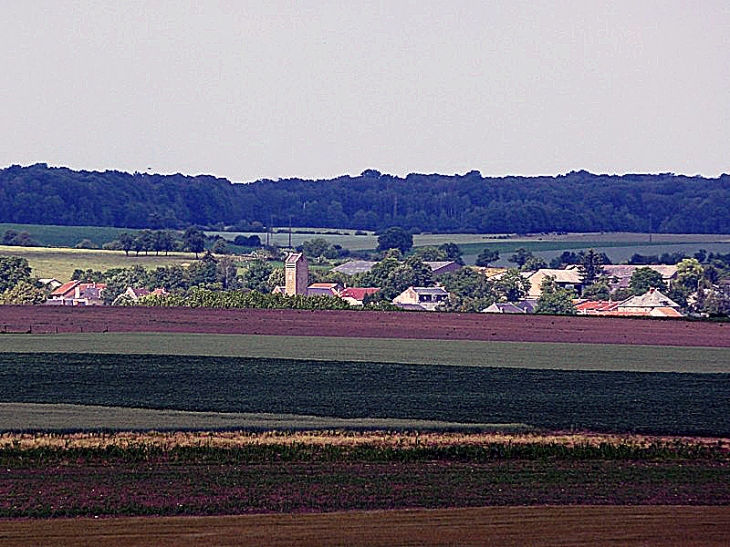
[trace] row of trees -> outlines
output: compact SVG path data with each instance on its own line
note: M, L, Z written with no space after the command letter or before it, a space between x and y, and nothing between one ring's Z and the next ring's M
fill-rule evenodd
M188 251L196 253L196 257L208 247L214 254L231 254L230 244L220 236L206 236L202 229L196 226L190 226L182 233L172 230L142 230L134 234L124 232L116 239L104 245L104 249L111 250L122 250L128 257L130 252L134 252L137 256L141 253L148 254L153 251L157 256L161 253L167 254L172 251ZM239 235L233 240L232 244L239 247L254 248L261 247L261 241L259 235L245 236ZM84 247L83 242L76 247Z
M619 231L694 233L730 233L730 174L714 179L669 174L608 176L580 171L554 177L484 177L476 171L456 176L413 174L400 178L369 170L356 177L345 176L323 181L292 179L238 184L208 176L159 175L77 171L40 164L27 167L15 166L0 170L0 222L14 223L109 226L158 229L165 228L181 229L191 225L261 227L290 222L297 227L316 226L381 231L390 226L401 226L409 231L493 233L577 232Z

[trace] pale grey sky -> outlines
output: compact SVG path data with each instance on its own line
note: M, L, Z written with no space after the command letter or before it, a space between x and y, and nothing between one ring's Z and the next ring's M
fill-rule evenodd
M0 167L41 162L78 169L210 174L240 182L266 178L328 178L372 168L399 176L412 172L454 174L476 169L486 176L556 174L582 169L600 173L671 172L711 176L730 171L730 3L726 0L673 0L349 1L33 0L0 0Z

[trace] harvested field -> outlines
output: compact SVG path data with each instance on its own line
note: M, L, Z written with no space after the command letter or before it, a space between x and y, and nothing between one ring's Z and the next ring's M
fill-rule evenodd
M513 444L505 435L406 434L378 433L359 435L343 433L280 435L233 432L216 438L199 433L41 436L5 435L0 440L0 517L11 518L161 516L324 512L531 505L730 505L730 484L727 480L728 454L726 441L667 438L565 435L561 437L517 435Z
M719 347L730 347L730 323L673 320L517 315L342 311L188 309L184 308L93 308L2 306L0 310L0 332L58 333L67 332L178 332L350 337L579 343Z
M151 544L162 546L195 547L214 545L222 547L248 545L279 547L295 545L316 547L347 546L389 547L410 545L429 546L459 545L464 547L490 545L538 547L560 545L603 547L688 545L710 547L725 547L730 539L730 507L609 507L505 507L435 510L286 515L97 519L0 522L0 546L41 545L53 547L146 547Z

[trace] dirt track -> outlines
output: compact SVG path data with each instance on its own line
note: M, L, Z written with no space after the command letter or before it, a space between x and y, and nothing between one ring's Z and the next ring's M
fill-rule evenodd
M673 320L515 315L383 312L278 310L226 310L175 308L92 308L9 306L0 306L0 332L62 333L66 332L179 332L353 337L545 342L730 347L730 323L720 323Z
M236 546L241 545L292 546L347 546L450 545L470 546L487 545L521 546L588 545L595 547L615 547L627 545L657 546L680 545L723 547L730 543L730 507L663 507L659 506L613 507L554 506L550 507L501 507L467 509L254 516L90 519L10 521L0 522L0 547L23 545L116 547L157 546Z

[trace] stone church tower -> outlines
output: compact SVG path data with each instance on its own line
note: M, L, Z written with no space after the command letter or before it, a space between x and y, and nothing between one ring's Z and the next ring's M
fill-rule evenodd
M309 282L308 263L303 253L293 253L288 255L285 262L285 295L306 295Z

